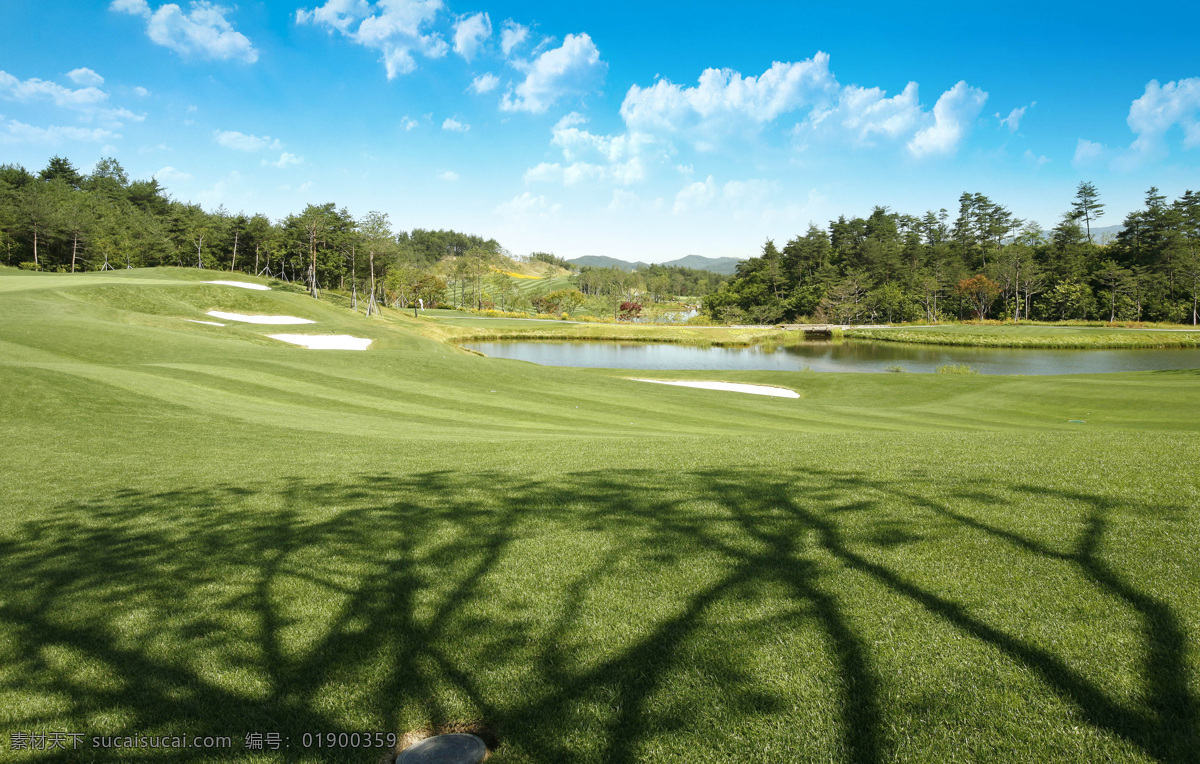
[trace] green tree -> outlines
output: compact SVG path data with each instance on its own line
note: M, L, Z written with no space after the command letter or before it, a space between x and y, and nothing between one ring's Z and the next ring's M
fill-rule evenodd
M1079 182L1070 214L1075 221L1084 220L1088 244L1094 244L1090 228L1090 223L1103 217L1105 205L1099 201L1099 193L1091 182Z

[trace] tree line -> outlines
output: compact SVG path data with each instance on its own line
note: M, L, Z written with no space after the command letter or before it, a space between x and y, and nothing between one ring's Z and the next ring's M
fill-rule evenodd
M691 269L655 267L634 275L605 268L571 276L576 289L558 290L548 295L531 294L505 270L512 267L512 256L494 239L455 231L418 229L394 231L387 215L375 211L358 218L333 203L307 205L302 211L274 221L262 214L233 213L223 207L208 212L199 205L173 200L156 179L132 180L116 159L102 158L89 173L82 172L66 158L54 156L39 173L14 164L0 165L0 255L6 265L35 270L70 272L170 265L245 272L305 285L314 296L328 288L349 291L356 308L361 302L369 313L385 302L399 308L440 304L464 308L569 312L590 301L597 310L613 312L621 299L648 293L657 301L673 295L701 295L720 284L722 277ZM572 264L550 253L534 253L526 259L573 270Z
M704 298L704 311L715 320L737 323L827 322L844 324L963 319L1157 321L1197 324L1200 295L1200 194L1189 190L1171 202L1153 186L1146 194L1143 208L1126 215L1121 232L1107 241L1097 241L1093 231L1106 209L1094 184L1084 181L1057 225L1047 232L1034 222L1017 218L1005 207L979 193L963 193L954 221L946 209L915 216L876 206L866 218L841 216L824 228L813 225L780 248L768 239L760 255L740 263L733 281Z

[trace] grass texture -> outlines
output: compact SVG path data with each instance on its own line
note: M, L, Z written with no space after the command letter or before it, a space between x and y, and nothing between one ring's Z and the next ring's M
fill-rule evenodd
M377 761L383 749L303 748L303 733L412 730L481 723L496 733L495 762L755 762L1194 761L1200 748L1200 477L1200 373L1193 371L1059 377L655 371L654 378L711 379L787 386L802 395L792 400L638 383L626 371L555 368L478 357L438 341L438 322L389 312L372 320L289 291L257 292L197 283L205 272L165 269L71 276L0 271L0 421L6 490L0 496L0 747L16 732L231 735L232 751L138 750L4 755L18 761ZM303 316L318 322L299 331L373 337L368 352L304 350L266 338L273 327L189 324L210 309ZM280 733L288 749L249 753L242 741L249 731Z

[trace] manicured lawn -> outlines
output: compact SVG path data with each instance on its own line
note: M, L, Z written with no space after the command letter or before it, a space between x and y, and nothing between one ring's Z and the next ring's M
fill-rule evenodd
M0 272L0 427L5 479L0 501L0 742L18 732L232 735L233 752L95 751L43 760L375 761L383 750L303 749L304 732L404 731L465 722L485 722L501 740L492 762L629 761L1192 761L1200 747L1200 477L1200 372L1186 371L1068 378L743 372L653 372L655 378L700 378L782 385L802 394L791 400L637 383L627 371L555 368L477 357L436 341L438 322L392 313L373 320L295 293L200 285L195 271L167 270L67 277ZM210 309L301 316L318 322L286 330L373 337L370 351L308 351L267 338L276 326L189 324ZM246 732L280 732L290 749L248 754Z

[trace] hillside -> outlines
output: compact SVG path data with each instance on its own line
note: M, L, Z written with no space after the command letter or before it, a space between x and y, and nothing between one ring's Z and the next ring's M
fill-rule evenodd
M735 273L737 263L742 261L738 258L712 258L694 255L690 255L663 263L659 265L689 268L697 270L705 270L724 275L731 275ZM631 262L605 256L584 256L567 261L576 266L611 267L627 271L631 271L646 268L650 264L639 261Z

